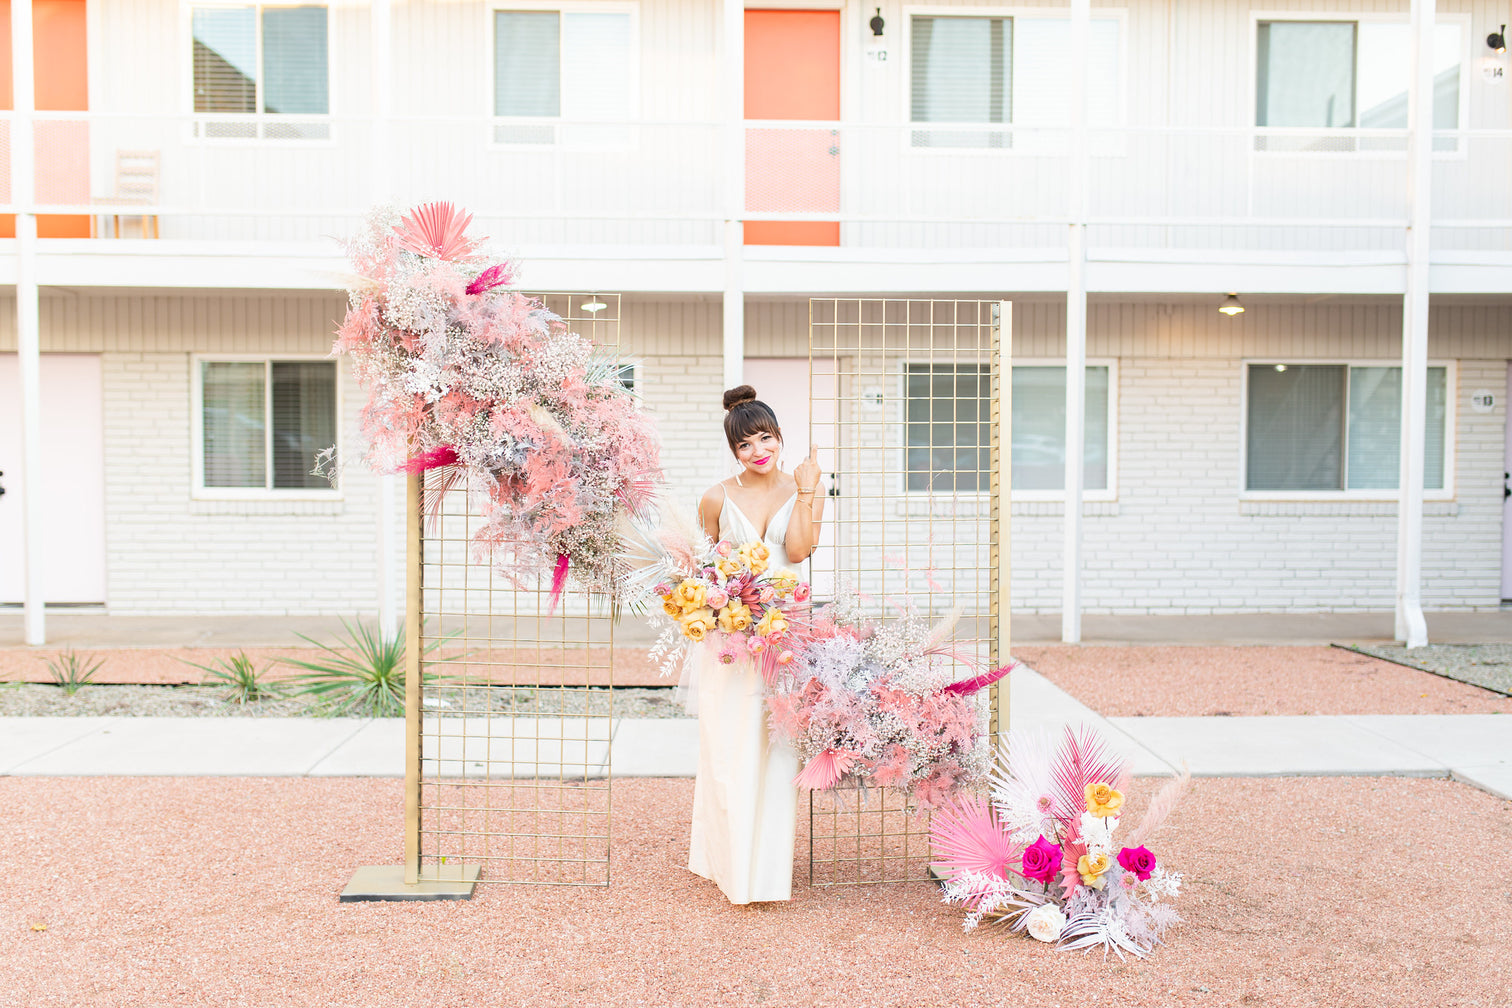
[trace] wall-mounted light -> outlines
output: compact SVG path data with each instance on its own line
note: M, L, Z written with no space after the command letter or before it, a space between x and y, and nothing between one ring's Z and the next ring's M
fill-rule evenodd
M596 313L605 309L608 306L604 303L596 300L580 305L581 310L591 313Z
M1506 52L1506 26L1504 23L1498 32L1490 33L1487 37L1487 46L1498 54Z
M873 36L879 37L883 36L885 24L880 12L880 8L876 8L876 12L869 22L869 26L872 32Z
M1240 302L1236 293L1229 293L1218 309L1219 312L1231 317L1243 313L1245 309Z

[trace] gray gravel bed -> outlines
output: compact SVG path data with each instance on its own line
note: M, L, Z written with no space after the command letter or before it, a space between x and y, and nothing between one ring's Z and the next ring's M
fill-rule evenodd
M58 686L26 683L0 683L0 716L275 717L321 716L309 697L288 696L239 704L226 699L222 687L89 684L70 697ZM443 716L485 713L611 715L615 717L646 718L686 717L682 707L674 702L673 688L486 688L473 686L464 689L426 688L425 709Z
M1512 697L1512 644L1437 644L1409 650L1399 644L1346 645L1351 650L1440 675Z

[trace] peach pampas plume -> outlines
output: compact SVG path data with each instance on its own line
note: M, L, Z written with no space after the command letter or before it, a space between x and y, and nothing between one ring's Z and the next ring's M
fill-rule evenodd
M1123 839L1123 845L1127 847L1138 847L1153 835L1184 795L1190 783L1191 777L1187 765L1183 762L1180 774L1165 784L1152 800L1140 822Z

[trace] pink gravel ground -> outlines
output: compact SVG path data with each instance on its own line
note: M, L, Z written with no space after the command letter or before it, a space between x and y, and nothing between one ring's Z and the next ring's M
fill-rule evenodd
M1484 689L1339 648L1312 646L1213 647L1205 646L1028 646L1015 649L1015 656L1093 710L1105 716L1320 715L1512 713L1512 699Z
M260 668L269 666L268 679L277 680L303 671L276 663L280 657L312 660L329 657L316 649L267 648L101 648L80 650L78 654L89 661L104 660L93 681L104 684L176 685L201 683L206 673L187 662L209 665L242 651ZM586 659L573 652L542 655L533 651L518 660L532 664L528 667L510 665L510 652L473 652L474 661L500 663L494 674L499 682L545 685L602 685L608 682L606 649L591 649ZM52 682L52 676L45 662L60 654L55 649L0 648L0 681ZM651 662L648 648L617 648L613 682L619 686L676 686L677 679L662 676L660 666ZM475 679L487 673L484 665L472 665L466 673Z
M689 781L625 780L615 782L614 886L604 889L482 886L472 902L340 905L336 897L354 865L398 861L402 785L389 780L0 778L0 986L4 1006L346 1006L649 1005L1084 1006L1089 1005L1439 1006L1506 1006L1511 985L1512 895L1504 854L1512 842L1512 804L1446 780L1325 778L1200 780L1150 847L1187 877L1179 907L1186 920L1146 962L1056 951L1023 937L961 932L959 910L942 905L928 885L811 889L798 882L792 903L736 908L683 868L691 793ZM1146 800L1154 782L1142 781L1134 802Z

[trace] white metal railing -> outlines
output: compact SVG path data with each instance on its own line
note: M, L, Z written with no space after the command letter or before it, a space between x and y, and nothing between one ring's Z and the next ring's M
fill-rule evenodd
M370 206L384 197L398 204L448 198L472 210L484 229L515 244L720 247L724 221L831 223L837 244L855 248L1060 250L1069 220L1068 130L979 123L876 124L757 120L744 124L744 201L731 200L722 124L707 122L581 122L539 119L174 116L35 113L37 213L95 218L152 216L162 238L213 241L303 241L350 233ZM1353 251L1401 250L1407 218L1406 131L1120 127L1089 130L1088 244L1116 248ZM1434 166L1434 248L1512 252L1512 130L1437 132ZM118 151L157 152L156 199L123 194L115 163ZM13 213L8 163L0 166L0 213ZM0 141L8 142L15 113L0 113Z

